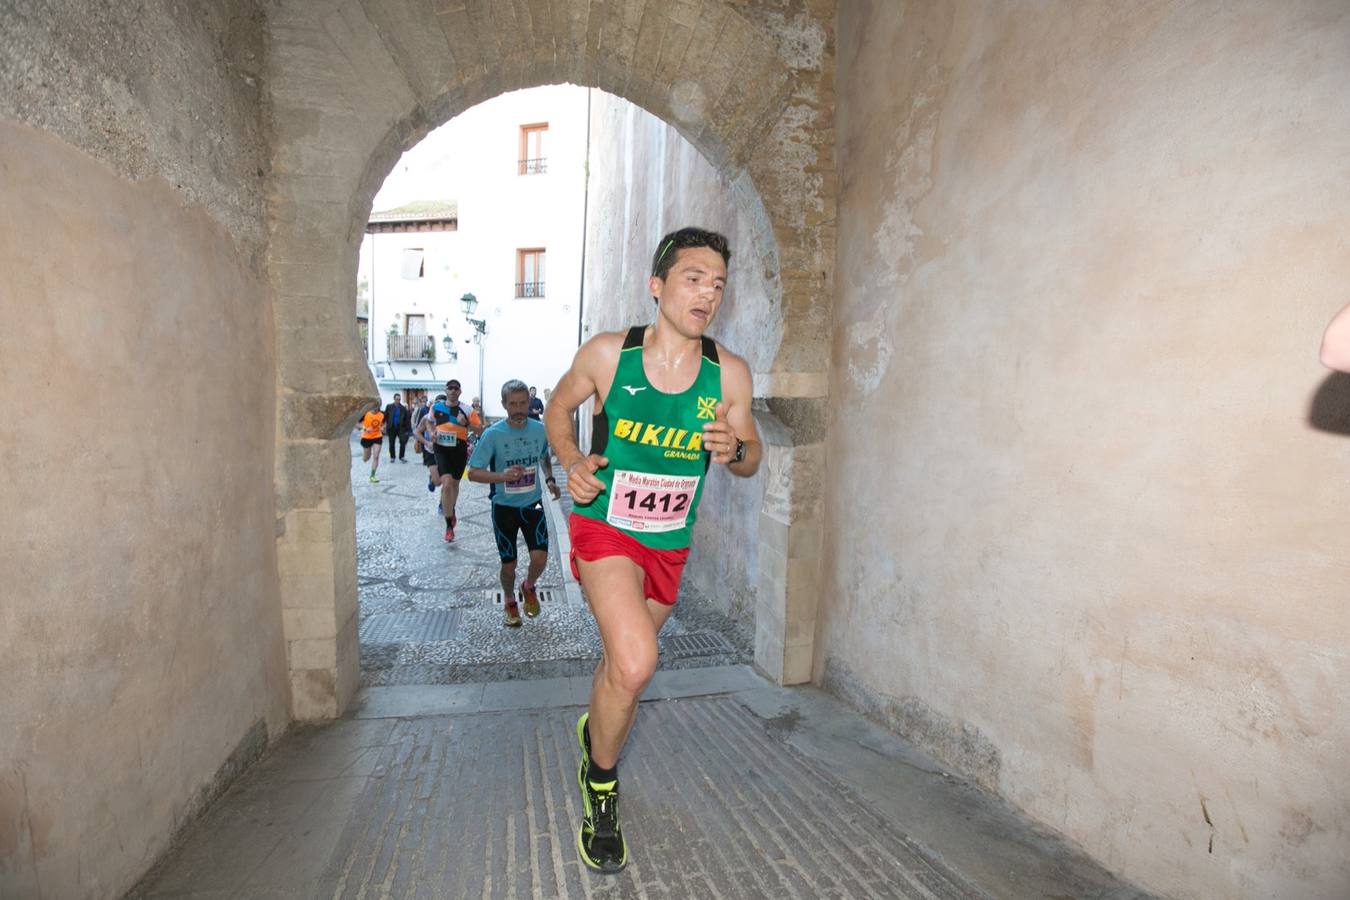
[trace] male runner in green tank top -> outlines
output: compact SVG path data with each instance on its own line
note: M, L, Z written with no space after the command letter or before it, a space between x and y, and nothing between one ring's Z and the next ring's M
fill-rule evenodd
M618 872L627 862L627 847L618 823L618 764L620 752L634 721L640 695L657 668L657 634L673 609L705 476L711 464L725 465L735 475L748 478L757 472L762 450L751 411L752 381L747 363L704 335L720 308L731 254L723 235L687 227L663 237L655 252L648 287L658 312L653 325L597 335L580 348L569 371L562 378L543 414L549 442L568 475L567 487L575 506L569 525L573 544L572 563L600 629L603 654L594 676L589 709L576 724L582 758L578 773L584 813L577 844L585 865L602 872ZM590 455L580 452L572 424L574 410L593 397L596 410Z

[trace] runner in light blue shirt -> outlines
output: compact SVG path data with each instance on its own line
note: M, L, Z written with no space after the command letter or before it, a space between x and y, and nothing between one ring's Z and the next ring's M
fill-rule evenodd
M548 532L539 478L542 467L544 482L555 500L561 495L552 473L552 463L545 430L541 422L528 418L529 398L527 385L518 380L510 380L502 386L502 401L508 417L486 429L478 440L469 462L469 480L489 484L494 529L501 561L501 580L504 598L504 623L517 628L521 623L514 585L518 533L523 532L530 556L527 578L519 586L526 616L533 618L539 616L540 608L535 582L548 561Z

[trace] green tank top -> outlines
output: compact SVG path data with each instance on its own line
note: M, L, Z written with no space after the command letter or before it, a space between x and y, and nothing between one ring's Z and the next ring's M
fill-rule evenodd
M605 522L654 550L687 548L711 457L702 447L702 426L715 419L715 408L721 400L720 364L714 340L703 337L701 367L691 387L678 394L660 393L646 378L641 351L646 326L633 326L625 339L611 388L602 409L594 416L591 453L608 457L609 465L594 473L605 487L590 504L574 506L574 513Z

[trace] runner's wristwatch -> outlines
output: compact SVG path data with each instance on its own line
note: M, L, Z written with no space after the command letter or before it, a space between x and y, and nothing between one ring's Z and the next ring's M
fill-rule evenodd
M733 463L740 463L745 457L745 442L737 437L736 443L736 447L734 455L731 461Z

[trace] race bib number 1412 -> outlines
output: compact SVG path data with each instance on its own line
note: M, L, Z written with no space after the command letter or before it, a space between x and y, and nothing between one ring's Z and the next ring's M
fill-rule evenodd
M663 476L618 469L614 474L606 520L613 526L632 531L652 533L673 531L684 527L699 483L699 476Z

